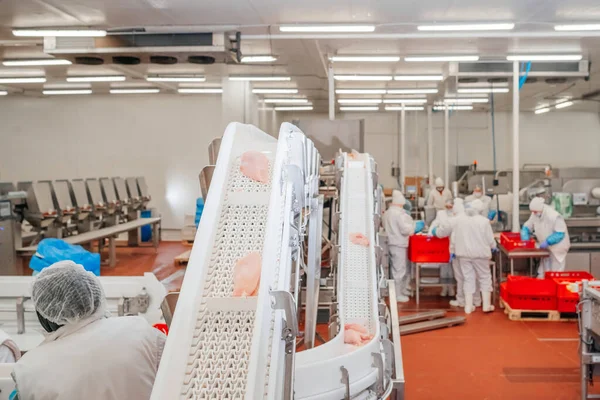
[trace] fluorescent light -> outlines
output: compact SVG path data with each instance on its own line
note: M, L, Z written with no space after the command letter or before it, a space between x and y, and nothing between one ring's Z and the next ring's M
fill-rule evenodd
M281 89L261 88L256 88L252 90L252 93L257 94L296 94L298 93L298 89Z
M600 30L600 24L570 24L566 25L555 25L554 29L556 30L554 31L591 31Z
M419 26L416 28L420 31L480 31L503 30L512 30L516 24L513 23L492 23L488 24L466 24L444 25L425 25Z
M274 107L274 110L277 111L309 111L313 110L313 107L311 106L284 106L280 107Z
M330 61L335 62L396 62L400 61L400 56L346 56L340 55L338 56L334 56L330 57Z
M8 95L8 92L6 91L0 90L0 96L4 96Z
M347 107L343 106L339 108L342 111L378 111L379 109L380 108L375 106L371 106L359 107L361 106L355 107Z
M438 89L432 88L430 89L391 89L387 90L387 94L434 94L438 93Z
M150 82L205 82L206 78L203 76L149 76L145 79Z
M423 111L424 109L424 107L420 106L403 106L405 107L399 106L386 106L385 109L387 111L400 111L403 109L406 111Z
M438 111L445 110L447 107L449 110L456 111L468 111L473 110L473 106L462 105L458 105L452 106L453 105L447 106L445 106L441 105L443 106L434 106L434 110Z
M333 32L337 33L350 32L372 32L375 30L375 26L371 25L283 25L278 28L282 32L310 32L314 33L319 32Z
M385 99L384 98L383 103L390 104L423 104L427 102L427 99L415 98L399 98L397 99Z
M8 67L35 66L45 66L64 65L68 65L72 64L71 61L64 59L17 59L15 60L4 60L3 65Z
M458 62L465 61L478 61L480 56L474 55L466 55L464 56L423 56L405 57L405 62L450 62L454 61Z
M83 95L92 94L92 90L88 89L73 89L69 90L43 90L42 94L47 95Z
M386 75L335 75L333 79L340 81L391 81L393 76Z
M579 61L583 58L582 55L536 55L532 54L530 55L510 55L505 58L509 61L568 61Z
M20 77L6 78L0 77L0 84L21 83L45 83L47 78L43 77Z
M341 104L378 104L382 103L382 99L338 99L338 103Z
M108 76L75 76L67 77L66 80L68 82L110 82L125 81L127 77L120 75L110 75Z
M460 88L456 91L459 93L469 94L484 93L507 93L509 92L509 88L468 88L460 89Z
M549 107L545 107L543 108L537 109L534 111L536 115L537 114L541 114L546 113L550 111L550 108Z
M179 88L177 93L186 94L219 94L223 92L223 88Z
M14 36L25 37L103 37L108 33L104 30L76 30L38 29L14 29L12 32Z
M335 90L336 94L385 94L387 90L383 89L337 89Z
M296 98L297 99L291 98L287 98L283 99L279 98L271 98L269 99L264 99L265 104L266 103L278 103L299 104L306 104L308 103L308 99Z
M161 91L158 89L149 88L147 89L110 89L110 93L113 94L153 94L158 93Z
M394 75L394 80L399 81L442 81L444 76L440 75L396 75L395 77Z
M230 76L229 79L231 81L290 81L292 77L280 76Z
M568 107L573 105L575 103L572 101L567 101L565 102L559 103L555 105L556 110L557 109L560 109Z
M270 55L255 55L251 56L243 56L241 60L242 63L252 63L269 62L273 62L277 60L277 57Z
M487 98L445 98L443 103L451 104L472 103L488 103L489 99Z

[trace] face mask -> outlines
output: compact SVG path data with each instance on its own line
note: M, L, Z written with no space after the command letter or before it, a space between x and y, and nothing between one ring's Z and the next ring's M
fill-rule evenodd
M444 189L444 187L440 187L436 188L439 193L442 193Z
M475 192L473 193L474 197L478 199L482 197L482 192L476 191L478 192Z
M533 213L535 217L539 219L540 217L541 219L542 213L540 212L535 212Z

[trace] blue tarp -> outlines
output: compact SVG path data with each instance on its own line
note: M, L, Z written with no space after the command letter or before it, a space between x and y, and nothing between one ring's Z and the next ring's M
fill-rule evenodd
M98 276L100 275L100 254L93 253L89 252L79 245L72 245L60 239L49 238L41 241L37 248L37 252L32 256L29 267L38 272L51 265L59 261L67 260L71 260L78 264L82 265L84 269L93 273Z

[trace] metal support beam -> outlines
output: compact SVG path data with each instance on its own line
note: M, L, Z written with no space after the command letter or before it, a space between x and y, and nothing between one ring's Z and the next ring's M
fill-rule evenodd
M512 162L513 180L512 217L512 232L519 232L520 228L519 221L519 191L520 187L519 164L519 110L520 106L519 101L519 81L520 77L519 72L519 62L514 60L513 65L513 113L512 117L513 127L512 145L513 151L513 164Z
M428 137L427 135L428 153L428 170L429 182L433 182L434 178L433 165L433 137L432 114L432 106L427 106L427 129Z
M335 120L335 85L334 76L333 65L330 64L328 68L328 78L329 112L329 120Z
M406 169L406 148L405 144L406 142L405 138L406 134L406 113L405 106L406 105L402 104L401 114L400 137L400 189L404 190L405 183Z
M449 111L447 106L444 111L444 181L446 185L449 185L449 171L450 167L449 162Z

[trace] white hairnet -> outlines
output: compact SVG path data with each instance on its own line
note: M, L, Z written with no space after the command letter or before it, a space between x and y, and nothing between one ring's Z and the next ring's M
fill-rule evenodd
M456 215L461 215L465 212L465 208L463 202L461 201L460 203L456 201L453 207L453 213Z
M392 204L403 205L406 203L406 200L404 196L401 191L397 190L393 190L392 195Z
M540 197L536 197L531 200L529 207L531 212L542 212L545 204L545 200Z
M105 297L99 279L92 273L85 270L82 266L68 260L58 262L42 270L33 283L32 292L32 298L37 312L49 321L62 325L76 323L104 309Z
M442 178L438 177L439 178L436 178L435 182L435 186L438 187L445 187L444 182Z
M467 204L465 208L466 212L467 215L472 216L480 214L483 209L483 203L478 199L475 200L468 203Z

